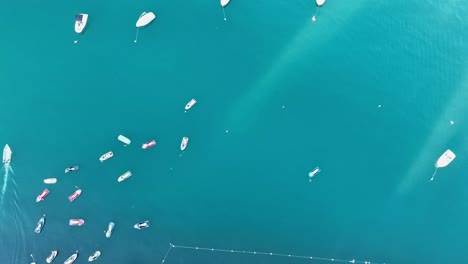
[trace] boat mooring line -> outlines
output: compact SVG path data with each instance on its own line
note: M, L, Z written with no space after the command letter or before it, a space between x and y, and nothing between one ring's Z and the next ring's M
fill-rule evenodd
M311 256L307 256L288 254L268 252L249 251L241 250L218 249L214 248L195 247L189 246L178 246L171 243L170 242L169 247L161 263L165 262L172 248L186 249L195 250L209 251L216 252L235 253L239 254L262 255L273 256L293 258L306 259L335 262L348 263L377 264L386 264L384 263L380 263L368 261L363 261L352 259L353 260L348 260L329 258L317 257Z

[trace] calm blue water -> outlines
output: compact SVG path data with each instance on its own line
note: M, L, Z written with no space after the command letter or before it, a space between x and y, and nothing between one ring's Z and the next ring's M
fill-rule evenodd
M95 249L103 252L99 263L161 263L169 244L270 252L383 263L465 263L468 256L467 170L468 144L466 140L468 102L468 1L328 1L319 12L315 24L310 19L315 11L314 1L232 1L226 9L227 22L217 1L82 1L32 1L0 2L3 22L0 66L1 110L0 144L9 144L14 152L11 165L14 171L0 181L6 192L0 194L0 263L28 263L30 253L42 264L51 250L60 250L56 263L61 263L77 249L81 254L76 263L83 263ZM216 263L329 263L290 258L210 252L175 248L166 259L167 264ZM439 170L435 182L429 183L436 159L449 147L458 156L450 166ZM148 27L139 31L139 44L134 44L136 20L142 11L154 11L158 18ZM74 15L80 11L91 15L84 35L73 32ZM32 232L43 213L48 217L42 234ZM152 228L138 231L132 228L134 223L150 219ZM107 240L103 233L109 221L117 223L113 236ZM306 173L318 165L323 171L309 184ZM44 202L35 203L35 198L46 186L51 192ZM81 227L68 227L69 218L83 218L87 223ZM78 185L84 192L73 204L67 199ZM189 145L181 158L179 147L182 136L190 137ZM156 138L158 146L143 152L140 144ZM112 149L115 157L103 163L98 162L99 156ZM117 139L120 133L132 139L132 145L124 147ZM199 103L186 114L182 108L193 97ZM80 165L79 173L63 174L65 166ZM129 169L134 176L119 184L117 177ZM58 184L45 186L43 178L58 177Z

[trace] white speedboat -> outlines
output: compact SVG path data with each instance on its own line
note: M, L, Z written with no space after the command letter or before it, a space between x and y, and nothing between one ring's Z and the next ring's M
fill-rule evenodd
M318 8L319 7L323 6L326 0L316 0L316 4Z
M108 152L102 155L102 156L98 159L102 162L113 157L113 152L111 151Z
M131 140L126 137L122 135L119 135L118 138L118 140L125 144L124 146L131 144Z
M438 169L441 168L448 166L456 157L456 154L449 149L447 149L438 159L435 164L435 170L430 180L433 181Z
M56 178L46 178L48 179L44 179L44 183L47 184L54 184L58 181L57 180Z
M11 149L8 144L6 144L3 151L3 163L5 164L9 164L11 161L11 157L12 153Z
M79 170L79 166L71 166L65 169L65 173L73 172Z
M112 222L111 221L108 225L108 229L105 232L106 238L110 238L112 234L113 230L115 226L116 225Z
M58 254L58 251L54 250L56 251L51 251L51 254L46 258L46 262L49 263L50 263L55 259Z
M132 175L131 171L128 171L126 172L120 176L119 175L118 182L121 182L125 180L131 176L132 176Z
M75 32L79 34L81 34L84 30L87 24L88 16L88 14L78 14L76 15L75 16Z
M188 137L183 137L181 143L180 147L183 152L187 146L189 139Z
M143 27L147 25L153 21L156 17L154 13L152 12L143 12L140 16L136 23L136 27L138 28Z
M309 182L313 180L311 179L321 171L322 170L318 167L314 168L311 172L310 171L308 175L309 177Z
M223 8L229 4L230 2L230 0L220 0L220 3Z
M77 251L67 259L64 263L65 264L71 264L75 262L75 261L78 257L78 251Z
M135 230L136 229L141 229L150 227L150 222L148 221L145 221L137 223L134 225Z
M186 104L185 109L186 110L188 110L192 107L197 103L196 99L192 99Z
M45 213L42 218L40 218L34 231L36 232L34 233L39 233L37 234L41 233L42 230L45 224Z
M91 262L99 258L101 254L101 252L99 251L95 251L88 259L89 262Z

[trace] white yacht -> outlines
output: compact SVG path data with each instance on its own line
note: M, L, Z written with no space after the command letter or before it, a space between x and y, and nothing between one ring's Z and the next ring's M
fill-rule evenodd
M102 155L102 156L98 159L102 162L113 157L113 152L111 151L108 152Z
M140 16L136 23L136 27L138 28L143 27L147 25L153 21L156 17L154 13L152 12L143 12Z
M67 259L64 263L65 264L71 264L75 262L75 261L78 257L78 251L77 251Z
M183 152L187 146L189 139L188 137L183 137L181 143L180 147Z
M128 138L122 135L119 135L118 138L118 140L125 144L124 146L131 144L131 140Z
M108 225L108 229L105 232L106 238L110 238L112 234L113 230L115 226L116 225L112 222L111 221Z
M197 103L196 99L192 99L186 104L185 109L185 110L189 110L191 107Z
M81 34L84 30L87 24L88 14L79 14L75 15L75 32L79 34Z
M136 229L142 229L150 227L150 222L148 221L145 221L137 223L134 225L135 230Z
M126 172L120 176L119 175L118 182L121 182L125 180L131 176L132 176L132 175L131 171L128 171Z
M59 252L55 250L50 252L52 253L46 258L46 262L49 263L51 263L56 257L58 253Z
M229 4L230 0L220 0L220 3L223 8Z
M323 6L326 0L316 0L316 4L318 8L319 7Z
M91 262L99 258L101 254L101 252L99 251L95 251L88 259L89 262Z
M58 181L57 180L56 178L46 178L48 179L44 179L44 183L47 184L54 184Z
M11 161L11 157L12 153L11 149L8 144L6 144L3 151L3 163L5 164L9 164Z

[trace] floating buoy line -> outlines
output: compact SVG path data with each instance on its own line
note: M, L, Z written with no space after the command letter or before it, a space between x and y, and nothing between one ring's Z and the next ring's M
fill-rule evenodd
M185 246L178 246L170 243L167 251L161 263L165 263L168 256L172 249L178 248L180 249L197 250L217 252L232 253L240 254L261 255L283 257L302 259L316 260L333 262L346 263L351 263L374 264L386 264L384 263L380 263L368 261L362 261L353 259L351 260L336 259L332 258L328 258L309 256L305 256L289 254L266 252L235 250L222 249L210 248L199 247Z

